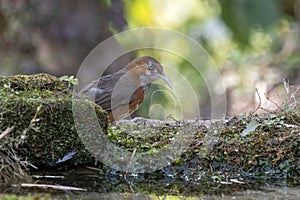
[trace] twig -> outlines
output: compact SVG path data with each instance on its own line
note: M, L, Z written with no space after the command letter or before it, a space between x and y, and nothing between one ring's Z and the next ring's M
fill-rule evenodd
M133 152L130 159L130 163L132 161L135 155L137 148L134 148Z
M133 160L136 153L137 148L134 148L134 149L131 155L128 165L130 165L132 161Z
M257 95L259 99L259 103L255 110L251 112L253 113L250 114L254 114L257 110L261 108L261 98L257 88L255 90Z
M298 99L297 101L296 95L299 91L300 90L300 86L299 86L297 87L296 87L295 91L291 94L290 98L293 99L294 102L290 105L292 105L296 107L297 107Z
M35 166L27 161L27 157L25 161L21 161L16 154L13 148L11 148L11 158L12 158L20 164L22 164L22 166L27 167L25 166L30 166L35 169L37 169L39 168Z
M0 140L3 138L15 128L13 127L7 127L9 128L5 128L7 129L1 133L0 136Z
M25 187L32 187L45 188L49 188L61 190L66 190L83 191L87 191L87 189L75 187L69 186L56 185L40 184L34 184L26 183L22 183L19 185L15 184L11 186L18 187L18 186Z
M99 172L101 170L98 168L89 166L86 166L84 167L90 170L97 171Z
M266 99L275 105L279 110L283 111L283 110L276 102L272 100L265 94Z
M31 177L38 179L44 179L42 178L53 179L61 179L66 178L64 176L60 176L48 175L31 175Z
M137 148L134 148L128 163L127 166L128 167L131 165L132 160L133 160L136 153ZM125 180L126 178L126 174L128 173L128 169L129 168L127 168L125 176Z

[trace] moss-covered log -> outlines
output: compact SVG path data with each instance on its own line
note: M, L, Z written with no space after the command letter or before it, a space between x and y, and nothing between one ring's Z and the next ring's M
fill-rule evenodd
M199 177L209 173L213 177L227 181L232 178L244 177L259 178L291 178L295 180L299 180L300 174L300 114L296 109L288 112L277 112L258 115L242 115L234 117L225 121L218 121L212 122L206 121L186 121L170 122L142 120L143 121L135 120L135 123L128 121L119 122L116 126L109 128L109 138L117 145L132 151L136 154L140 152L156 152L167 147L178 135L186 134L190 134L189 141L190 145L179 157L173 160L172 164L167 166L161 170L163 177L169 174L175 175L181 178L188 177L189 180L199 180Z
M92 161L93 157L87 151L78 135L74 124L72 108L72 89L68 88L69 83L61 80L53 76L45 74L38 74L29 76L25 75L21 75L4 77L0 77L0 133L8 127L14 127L13 131L0 140L0 150L2 150L11 144L17 152L21 159L27 159L27 161L35 165L52 166L59 164L58 160L62 158L69 153L76 152L72 159L64 163L68 165L81 164ZM83 107L90 106L95 110L98 116L98 120L102 127L106 128L108 123L106 115L99 106L95 105L93 102L82 99L77 99L81 102L76 104Z

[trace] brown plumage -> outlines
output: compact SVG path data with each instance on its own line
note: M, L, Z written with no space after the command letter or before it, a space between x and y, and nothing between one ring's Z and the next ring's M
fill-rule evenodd
M167 83L170 88L172 88L170 81L167 77L163 72L163 67L157 60L152 57L148 56L143 56L132 61L119 71L118 72L101 77L84 87L82 89L78 94L81 96L84 96L94 100L96 104L100 105L102 108L108 112L110 122L126 117L138 109L143 102L146 94L151 83L158 79L162 79Z

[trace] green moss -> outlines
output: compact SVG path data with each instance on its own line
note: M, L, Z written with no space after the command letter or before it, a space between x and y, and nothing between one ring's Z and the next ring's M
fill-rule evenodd
M51 197L51 194L48 194L38 193L36 194L19 195L11 194L2 194L0 195L0 199L5 200L17 200L15 199L22 200L35 200L39 199L44 200L51 200L60 199L63 197L58 198L54 197ZM63 199L68 199L68 197L66 194ZM63 196L62 194L61 196Z
M64 164L70 165L86 163L92 161L92 157L85 148L77 132L74 124L72 108L72 91L68 88L66 83L55 77L45 74L40 74L29 76L23 75L4 77L0 77L0 120L1 118L0 130L4 130L7 127L14 127L13 132L7 137L1 140L0 147L3 148L8 145L13 144L14 148L18 151L18 155L27 160L31 163L36 165L55 166L57 161L67 154L73 151L77 151L77 153L71 160ZM107 121L106 116L102 109L89 100L79 100L82 106L87 105L92 107L97 113L99 121L107 126Z
M184 170L184 175L189 174L191 180L196 179L199 174L225 172L232 175L241 174L245 176L265 178L277 178L300 177L299 159L300 160L299 112L292 112L280 112L258 115L245 115L236 116L223 122L223 121L212 123L207 127L186 122L177 122L172 124L160 122L159 125L153 125L151 121L132 123L118 124L108 129L108 138L116 145L125 148L130 151L154 153L166 148L174 138L187 133L193 136L190 140L189 148L182 154L180 158L175 158L172 165L163 170L166 174ZM247 125L253 121L260 124L255 130L244 136L242 133L246 128ZM188 170L193 169L191 174Z
M298 124L297 120L299 113L287 112L289 113L276 112L278 113L273 113L254 116L250 115L242 117L234 117L228 121L226 126L221 129L218 141L214 146L213 150L209 154L203 165L208 168L213 169L213 171L228 170L232 172L238 172L248 176L260 177L271 178L269 177L278 178L299 177L300 175L299 161L300 157L300 141ZM242 136L242 133L248 123L253 121L259 122L260 126L253 132L246 136Z
M108 132L108 136L109 140L113 142L115 145L126 148L127 150L132 151L137 148L137 152L154 152L163 148L170 144L170 140L174 138L178 132L178 128L176 129L175 127L166 125L159 127L151 126L143 124L136 124L132 123L125 126L117 126L109 127Z
M28 91L35 90L41 90L52 91L52 92L65 90L68 84L67 82L60 81L59 78L52 76L48 74L38 74L34 75L29 75L31 76L25 75L5 76L0 76L0 88L6 87L7 89L11 89L19 91L30 90Z

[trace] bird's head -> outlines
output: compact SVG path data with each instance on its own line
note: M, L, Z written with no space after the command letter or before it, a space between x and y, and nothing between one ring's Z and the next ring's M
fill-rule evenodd
M127 64L126 68L130 73L133 79L137 80L141 85L146 85L150 84L156 80L161 79L166 82L168 86L172 89L172 85L170 81L163 71L163 67L155 58L148 56L144 56L134 60Z

